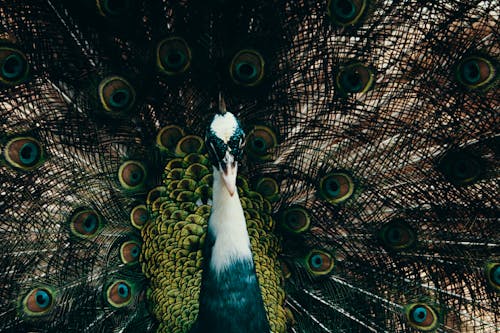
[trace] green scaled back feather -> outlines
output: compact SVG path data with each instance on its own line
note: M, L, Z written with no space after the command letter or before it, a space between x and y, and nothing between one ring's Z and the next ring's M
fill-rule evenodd
M273 332L495 332L500 320L500 235L498 231L499 77L500 46L498 30L500 7L496 1L383 1L379 0L265 1L21 0L0 3L0 236L2 243L0 270L0 332L186 332L196 318L202 245L210 206L212 168L205 155L203 138L220 93L248 134L238 185L246 216L258 277Z

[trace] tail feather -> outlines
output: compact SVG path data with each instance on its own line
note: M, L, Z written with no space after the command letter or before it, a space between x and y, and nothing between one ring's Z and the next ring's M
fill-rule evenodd
M250 184L239 184L265 210L270 203L275 220L266 220L272 232L283 238L281 256L289 332L358 332L409 331L494 332L499 319L498 268L498 98L499 68L498 5L493 1L287 1L279 2L209 1L63 1L41 0L37 1L11 1L0 7L0 237L2 241L0 284L0 328L7 331L153 331L166 318L155 318L151 308L173 307L161 313L182 313L174 304L155 304L147 291L153 280L141 272L138 256L143 240L139 229L162 212L155 231L187 225L184 214L201 214L200 202L183 202L182 210L167 204L178 197L209 197L209 189L192 189L192 180L182 180L186 173L200 178L207 165L186 171L186 164L202 161L203 148L179 139L190 134L203 136L221 93L230 109L240 118L247 134L246 156L241 171ZM161 289L173 300L170 280L155 291L155 300L163 297ZM155 265L163 265L166 255L147 253ZM151 216L132 210L148 200ZM258 232L251 232L255 244L266 243ZM168 256L182 256L187 249L175 249ZM248 200L249 217L259 215ZM174 241L160 238L167 249ZM147 192L161 183L161 190Z

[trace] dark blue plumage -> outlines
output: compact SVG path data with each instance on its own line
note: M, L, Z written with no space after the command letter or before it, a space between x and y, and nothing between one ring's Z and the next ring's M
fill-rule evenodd
M208 232L204 254L205 261L200 298L200 309L196 328L192 333L213 333L218 332L233 333L269 332L269 326L264 307L261 294L255 272L254 265L251 259L243 259L233 262L224 270L217 273L209 267L212 246L215 240L212 234Z

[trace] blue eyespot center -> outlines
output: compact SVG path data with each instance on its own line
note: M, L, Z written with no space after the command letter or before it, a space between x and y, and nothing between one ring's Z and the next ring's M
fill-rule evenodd
M130 100L130 94L128 90L124 89L117 89L112 95L110 99L110 102L111 106L118 108L122 108L128 105L128 104Z
M83 224L84 228L84 231L88 233L92 233L96 228L98 223L96 216L92 214L89 214L85 219Z
M341 186L340 187L340 183L335 179L330 179L326 181L326 188L327 190L329 195L334 196L335 196L339 195Z
M134 247L131 251L132 256L135 258L139 256L140 250L139 252L139 248L138 246L134 246Z
M106 0L105 3L105 7L109 14L116 15L120 14L126 11L129 4L127 0Z
M466 82L470 84L474 84L480 81L481 77L479 64L478 64L477 60L473 59L466 61L463 65L463 77Z
M297 216L293 215L292 215L288 217L288 224L292 227L299 227L300 225L300 221Z
M41 308L46 308L50 305L51 301L50 295L44 290L40 290L35 293L35 298L37 305Z
M119 296L123 298L127 298L129 295L129 288L126 284L122 283L120 283L117 288Z
M401 233L399 229L397 228L390 228L388 231L388 238L390 242L396 243L400 241L401 239Z
M267 149L267 145L266 141L263 138L257 137L252 140L252 147L255 151L262 152L266 150Z
M250 64L246 62L241 62L236 65L236 71L242 80L251 80L255 78L257 74L257 71L255 67Z
M498 265L492 269L492 279L495 284L500 285L500 265Z
M362 82L360 74L356 71L346 71L342 76L342 83L345 90L352 93L356 93L361 91L362 89Z
M454 165L453 170L456 177L460 179L463 179L477 176L479 172L480 168L478 161L477 161L473 159L468 159L466 160L457 160Z
M29 142L24 144L21 148L19 153L21 162L26 165L31 165L35 163L39 154L39 150L37 146L33 143Z
M413 310L412 317L415 322L419 324L425 321L426 317L427 317L428 313L426 308L422 306L418 306Z
M311 258L311 263L313 267L317 269L322 267L323 263L323 259L322 259L321 255L317 254Z
M347 0L335 0L333 3L333 7L337 15L344 19L350 19L354 16L356 12L356 8L352 2Z
M23 62L23 61L19 55L15 54L12 54L5 58L2 68L2 75L8 79L15 79L22 75L24 67Z
M178 50L172 50L165 56L164 60L165 64L173 69L178 69L184 66L185 62L187 58L185 54L182 52Z
M130 185L133 186L137 185L141 182L143 174L140 170L135 170L137 171L133 171L130 175L130 180L131 178Z

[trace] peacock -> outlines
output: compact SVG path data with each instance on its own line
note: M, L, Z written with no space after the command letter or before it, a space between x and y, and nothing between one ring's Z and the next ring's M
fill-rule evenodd
M273 1L211 0L82 0L5 0L0 3L0 332L93 332L242 333L401 332L500 332L499 140L500 4L493 0L277 0Z

